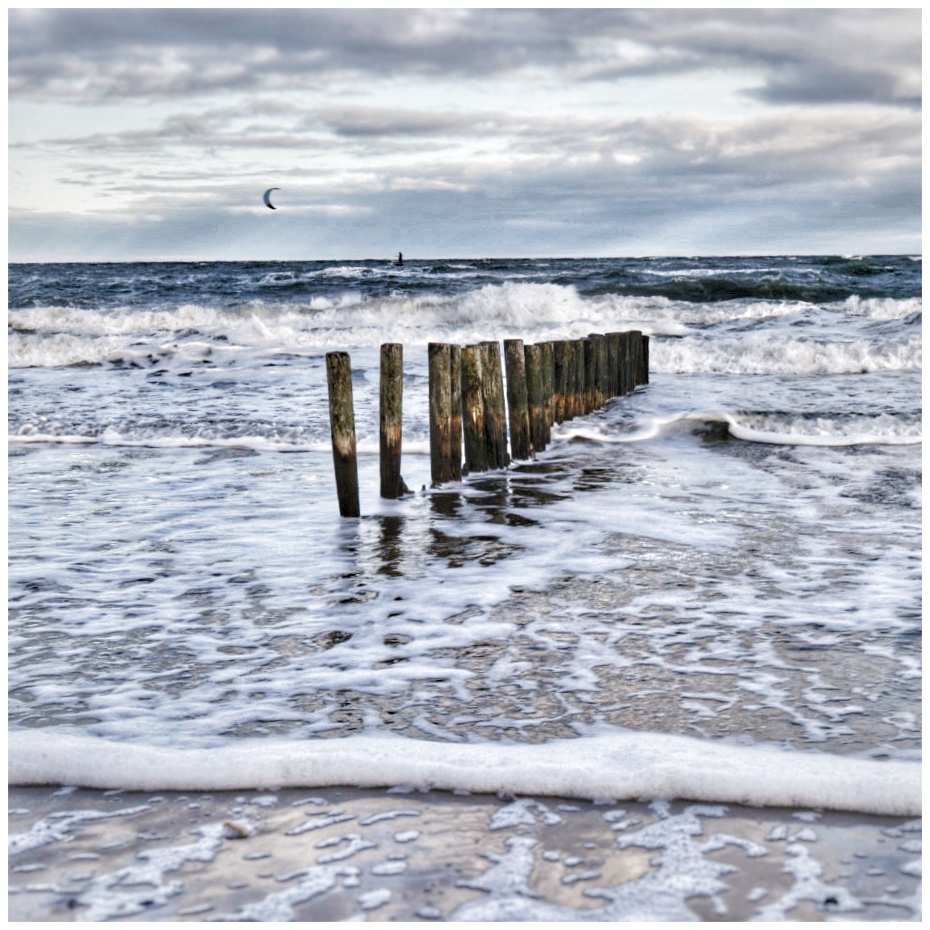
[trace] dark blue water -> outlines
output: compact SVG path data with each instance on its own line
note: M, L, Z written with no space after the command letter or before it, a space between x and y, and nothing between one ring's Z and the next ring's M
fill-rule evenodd
M398 270L382 262L219 262L187 263L13 264L9 272L9 306L16 309L47 306L67 307L167 306L208 301L231 307L250 300L277 303L300 301L346 289L373 298L432 292L445 297L459 295L479 287L517 280L575 288L583 297L609 294L698 302L715 302L739 299L805 301L815 303L841 301L850 297L907 299L921 296L921 263L906 256L834 257L779 257L756 258L534 259L459 261L409 260Z

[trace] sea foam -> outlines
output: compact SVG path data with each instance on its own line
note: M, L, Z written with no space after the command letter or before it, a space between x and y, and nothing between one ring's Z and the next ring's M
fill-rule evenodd
M661 417L636 418L624 431L611 430L598 423L568 422L553 428L553 440L563 441L583 440L606 445L649 441L661 436L688 434L738 439L749 442L779 445L839 447L866 445L916 445L922 442L921 421L913 416L883 414L871 417L861 416L806 417L769 414L752 414L722 410L683 412Z
M852 374L894 370L919 370L922 365L922 341L919 335L879 345L867 340L845 343L821 340L787 339L773 339L767 334L754 333L740 338L724 337L708 341L691 338L656 344L650 348L650 365L653 373L719 373L748 375L759 374Z
M393 735L362 735L309 741L245 740L211 749L176 750L108 741L51 729L14 731L9 734L9 784L14 785L62 784L96 788L138 790L229 790L264 787L317 787L339 785L366 787L411 786L415 788L618 800L646 797L753 805L834 809L893 816L918 816L921 812L921 767L918 763L873 761L843 756L752 747L653 733L622 732L535 744L468 743L464 744L414 740Z
M586 337L589 333L637 329L656 338L650 361L656 372L804 373L869 371L920 367L920 335L878 346L871 338L848 344L824 339L786 338L766 329L745 335L721 334L708 345L699 337L711 326L763 324L767 321L806 322L819 314L826 323L853 316L873 321L896 321L920 314L921 299L850 299L819 311L805 302L752 299L705 303L620 294L581 295L576 286L515 280L500 284L488 284L462 294L416 293L362 296L352 290L279 302L251 298L226 307L217 302L188 302L146 309L128 306L95 309L53 306L34 306L9 310L9 368L97 365L112 362L144 363L148 355L190 354L194 348L225 353L237 348L248 353L317 352L339 346L360 347L395 341L410 346L436 341L469 344L495 338L520 338L527 342ZM688 337L665 342L664 337Z

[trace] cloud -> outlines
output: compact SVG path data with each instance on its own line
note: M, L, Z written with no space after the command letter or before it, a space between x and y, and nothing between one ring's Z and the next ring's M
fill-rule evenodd
M259 187L247 180L173 175L140 172L113 182L114 192L133 196L136 206L129 211L102 199L98 212L60 222L58 215L11 216L10 239L13 261L40 244L60 255L79 246L82 254L101 259L107 236L129 258L332 258L389 255L394 247L419 255L590 254L847 251L839 243L854 240L870 244L868 251L894 251L888 236L908 235L911 249L920 237L920 146L915 114L900 111L824 125L815 115L792 112L744 123L642 119L601 126L600 151L585 148L585 126L550 127L546 143L527 133L519 159L430 163L413 176L350 171L320 187L296 168L291 178L281 179L280 211L270 216L260 203ZM637 160L614 158L616 150L638 152Z
M349 146L356 158L366 151L379 155L391 151L384 143L396 137L398 151L423 149L425 138L433 148L454 151L461 141L480 140L485 155L504 150L510 158L529 157L540 160L613 152L619 161L637 163L648 157L676 153L691 164L745 157L761 164L772 157L781 160L798 151L828 162L841 155L862 156L866 146L878 146L895 153L920 158L920 114L907 110L842 110L824 120L819 112L796 107L762 112L739 119L716 119L665 115L624 118L585 110L532 114L494 110L450 112L346 104L338 108L289 105L268 106L262 98L238 106L172 113L151 127L48 138L40 142L11 143L11 150L61 150L74 154L151 152L155 146L201 150L205 148L314 149L338 153L341 146ZM423 170L430 170L429 159L423 159Z
M920 100L921 25L920 10L680 10L420 9L388 10L88 9L20 10L9 10L9 92L13 98L43 99L51 96L85 103L138 98L162 99L235 90L261 91L322 85L342 75L368 76L372 79L402 75L485 79L529 68L554 70L565 80L617 80L624 77L721 69L751 69L760 76L756 97L771 103L865 102L915 106Z
M497 122L495 117L479 119L477 127L475 117L471 115L394 108L348 107L326 108L317 112L313 120L325 126L337 135L349 137L417 136L441 134L471 135L490 122Z
M590 43L591 59L584 67L584 76L601 78L714 69L751 69L762 77L762 86L750 93L770 103L815 103L862 102L912 106L919 104L921 89L921 23L919 10L726 10L677 10L629 11L615 23L610 16L601 20L596 39Z
M292 152L301 160L274 175L292 210L334 210L374 213L391 208L389 192L406 192L405 200L450 204L441 194L473 195L485 204L496 203L495 216L511 222L532 215L574 214L589 217L604 200L620 200L676 213L710 202L735 205L768 196L799 202L800 193L819 202L840 185L861 187L855 197L859 206L890 177L898 177L917 205L920 199L920 115L906 110L843 111L825 122L817 113L794 108L740 120L656 116L607 120L586 113L543 115L533 119L496 112L436 117L403 111L375 111L367 107L317 110L292 107L285 113L293 128L240 130L255 114L222 108L199 115L176 113L154 127L45 141L38 148L87 159L81 177L93 176L101 196L93 211L119 211L128 201L137 214L161 214L186 208L249 209L259 183L240 171L223 171L224 158L246 150ZM105 174L104 158L135 159L134 170ZM324 169L302 157L308 153L330 158L337 168ZM477 123L480 128L481 151L470 143Z
M875 250L892 241L919 244L921 199L920 14L918 10L630 10L626 9L314 10L10 10L11 171L18 181L10 193L10 257L47 253L79 257L336 257L389 254L397 247L418 254L581 254L771 250ZM280 209L272 215L260 205L262 189L282 187Z
M911 87L906 79L890 70L884 71L856 70L827 62L799 62L773 69L766 87L750 93L763 101L771 103L886 103L891 102L914 107L920 106L921 100L919 89Z
M512 41L512 29L531 29L537 18L532 11L502 11L494 18L499 29L487 28L487 11L415 10L55 10L10 12L10 92L33 97L55 92L83 102L140 97L172 97L230 89L268 89L324 80L335 74L494 74L518 66L531 54L547 56L546 47L564 43L539 29L531 48Z
M80 216L42 213L10 217L10 260L104 260L112 258L148 260L388 258L400 248L409 256L595 255L846 252L853 242L870 252L920 251L919 174L890 166L868 177L838 174L831 177L825 165L809 164L800 180L774 173L761 184L747 173L747 163L713 164L696 173L680 152L658 167L624 171L604 159L577 171L556 162L543 171L487 175L461 190L428 183L333 194L330 199L289 206L273 214L263 208L258 194L224 197L222 190L205 190L203 198L177 197L153 184L143 209Z

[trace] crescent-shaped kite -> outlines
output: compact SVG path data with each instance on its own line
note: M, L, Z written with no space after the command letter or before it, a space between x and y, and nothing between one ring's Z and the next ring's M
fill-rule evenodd
M270 195L272 191L281 189L273 187L265 191L263 196L263 200L266 206L271 209L277 209L270 203Z

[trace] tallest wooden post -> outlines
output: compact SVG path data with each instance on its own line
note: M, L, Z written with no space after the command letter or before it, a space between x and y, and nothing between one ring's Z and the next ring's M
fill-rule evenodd
M329 400L331 433L335 474L340 515L344 517L360 517L359 490L350 361L349 355L344 352L331 352L326 354L327 377Z

